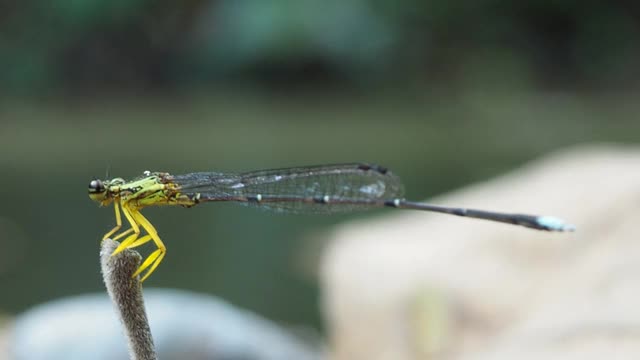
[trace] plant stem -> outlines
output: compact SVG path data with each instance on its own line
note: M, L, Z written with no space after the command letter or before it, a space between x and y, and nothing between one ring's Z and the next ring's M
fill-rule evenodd
M128 249L121 252L114 256L111 255L119 243L110 239L106 239L102 242L100 254L102 274L109 295L117 310L127 338L130 356L134 360L156 360L157 356L145 309L141 283L138 276L133 279L132 275L141 263L141 256L137 251Z

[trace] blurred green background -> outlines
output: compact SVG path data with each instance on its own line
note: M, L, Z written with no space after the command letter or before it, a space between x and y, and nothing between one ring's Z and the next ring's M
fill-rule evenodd
M422 199L500 174L560 147L592 141L640 143L637 93L640 82L640 8L633 2L532 1L302 0L150 1L138 0L0 1L0 290L0 312L12 314L49 299L103 289L98 264L98 240L114 225L113 209L96 207L87 197L87 185L93 177L117 176L131 178L145 170L174 172L230 171L324 163L364 161L387 165L406 180L407 198ZM322 328L318 284L313 272L322 248L315 239L332 224L371 214L326 216L278 215L226 203L191 208L149 208L144 213L157 227L168 248L167 258L145 286L185 288L213 294L278 321Z

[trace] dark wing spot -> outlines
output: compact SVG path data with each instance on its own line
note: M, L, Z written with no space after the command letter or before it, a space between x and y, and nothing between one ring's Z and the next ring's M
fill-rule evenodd
M359 164L358 167L359 170L366 171L372 170L384 175L388 173L388 169L382 166L377 165L373 164Z

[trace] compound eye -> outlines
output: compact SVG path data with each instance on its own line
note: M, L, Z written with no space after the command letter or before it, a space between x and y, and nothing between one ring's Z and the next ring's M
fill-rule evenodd
M104 185L102 181L97 179L95 179L91 181L89 185L89 192L92 193L101 193L105 191L106 190Z

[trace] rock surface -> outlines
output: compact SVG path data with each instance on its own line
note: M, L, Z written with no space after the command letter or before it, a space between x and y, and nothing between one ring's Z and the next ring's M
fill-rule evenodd
M193 359L258 360L317 360L322 358L320 346L306 341L278 325L251 312L234 306L213 296L170 289L145 289L145 301L159 359ZM41 360L129 359L124 336L113 306L105 292L64 298L39 305L16 317L15 321L4 330L5 349L0 348L0 359Z
M397 211L384 218L351 223L336 229L321 264L321 278L324 296L323 302L333 360L472 359L492 360L505 359L640 359L640 239L638 232L640 221L640 148L604 146L577 147L550 155L502 177L430 201L438 204L558 216L577 226L575 233L551 233L483 221L415 211Z

